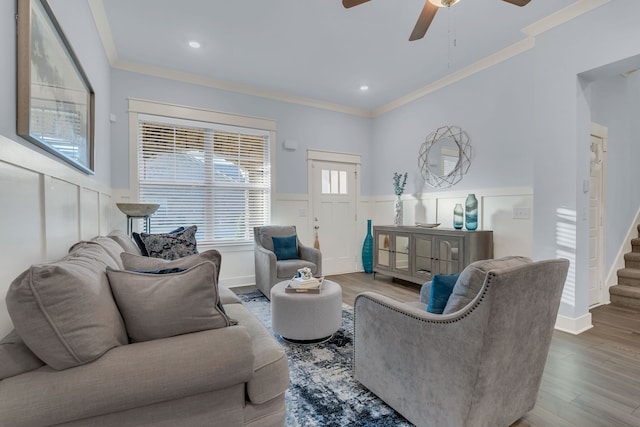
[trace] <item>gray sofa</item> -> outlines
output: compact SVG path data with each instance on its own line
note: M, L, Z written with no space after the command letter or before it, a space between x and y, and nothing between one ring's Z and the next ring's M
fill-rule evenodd
M127 333L134 318L115 302L109 288L108 271L133 275L135 279L146 280L150 274L123 272L123 250L137 251L124 233L117 233L111 238L101 237L75 245L68 256L54 263L33 266L13 282L7 295L7 303L16 331L0 343L0 426L56 426L283 426L285 417L284 393L289 383L288 361L282 347L231 291L220 285L210 310L224 326L129 344ZM164 275L157 280L176 280L196 269L213 274L208 283L217 284L220 257L217 251L207 251L180 261L186 269L190 262L196 266L175 274ZM199 322L198 314L185 322ZM189 307L175 307L187 310L184 318L189 318ZM168 304L169 311L179 304ZM126 324L124 336L119 329Z
M256 287L269 299L272 286L281 281L290 279L296 275L298 269L306 267L310 268L313 275L317 277L322 276L322 256L320 250L302 244L298 238L295 226L280 226L274 225L270 226L254 227L254 235L255 245L254 252ZM285 237L287 236L296 236L298 258L294 259L278 260L274 251L273 237Z
M355 302L354 353L354 377L416 426L507 427L531 410L535 404L550 344L569 263L566 259L532 262L526 258L511 257L507 259L480 261L469 265L461 274L442 314L433 314L425 311L428 301L407 304L370 292L358 295Z

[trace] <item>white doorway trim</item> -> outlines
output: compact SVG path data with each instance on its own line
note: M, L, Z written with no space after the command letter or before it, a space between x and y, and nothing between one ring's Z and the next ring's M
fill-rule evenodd
M597 278L599 285L599 301L589 301L590 308L592 308L609 302L609 298L608 287L605 282L605 267L604 263L605 259L605 230L606 206L606 170L607 162L606 162L608 146L608 129L601 125L591 122L590 143L593 138L599 139L601 142L596 155L596 161L600 163L600 194L598 211L600 212L600 218L596 220L599 221L596 252L598 253L598 267L597 269L599 277Z
M361 194L360 172L361 164L361 155L352 153L348 153L307 149L307 179L308 187L307 191L308 197L308 205L307 210L312 214L308 216L307 226L315 240L314 220L318 214L314 210L314 191L313 162L322 162L341 163L351 165L355 168L355 190L354 211L355 213L353 239L354 248L358 248L357 241L357 227L359 215L359 209Z

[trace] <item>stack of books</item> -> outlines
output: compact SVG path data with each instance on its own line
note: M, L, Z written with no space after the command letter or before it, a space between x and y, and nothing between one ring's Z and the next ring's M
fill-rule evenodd
M323 278L315 278L305 279L297 277L293 277L289 282L285 290L287 292L300 292L319 293L321 289L323 281Z

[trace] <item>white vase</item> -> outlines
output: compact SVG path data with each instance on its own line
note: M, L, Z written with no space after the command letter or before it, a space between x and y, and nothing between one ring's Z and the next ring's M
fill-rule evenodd
M397 195L394 204L394 225L399 226L403 225L403 206L402 202L401 197L400 195Z

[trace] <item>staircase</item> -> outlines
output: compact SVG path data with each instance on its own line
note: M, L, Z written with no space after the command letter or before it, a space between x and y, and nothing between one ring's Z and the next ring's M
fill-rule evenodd
M609 288L611 302L613 305L636 309L640 310L640 238L631 239L632 251L624 255L625 264L625 268L621 269L617 271L618 280L618 284ZM637 225L638 234L640 237L640 225Z

